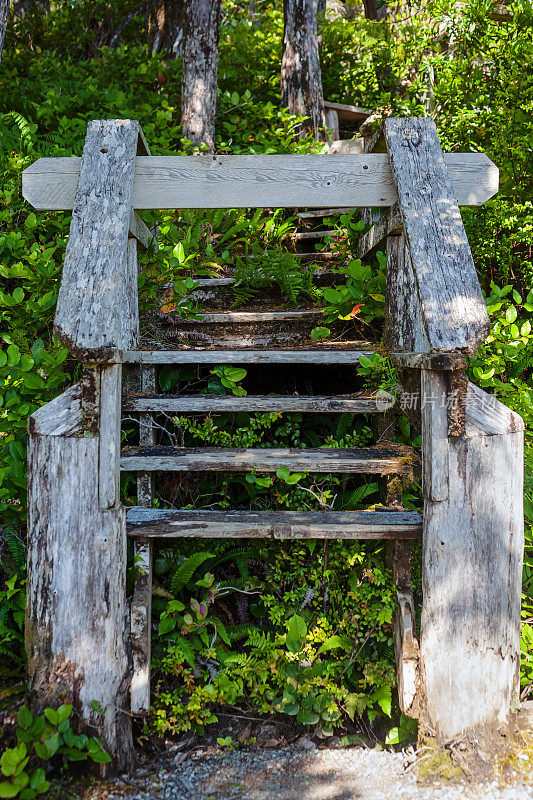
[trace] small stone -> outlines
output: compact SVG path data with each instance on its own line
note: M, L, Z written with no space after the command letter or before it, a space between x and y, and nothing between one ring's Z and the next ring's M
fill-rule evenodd
M299 748L299 749L303 749L307 751L311 751L316 750L316 744L313 742L306 736L302 736L296 741L295 746Z

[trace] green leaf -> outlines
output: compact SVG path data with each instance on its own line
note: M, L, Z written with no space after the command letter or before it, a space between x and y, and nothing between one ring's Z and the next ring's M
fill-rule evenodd
M0 783L0 798L13 798L19 795L20 790L19 787L9 782L4 781Z
M44 709L44 715L49 721L52 725L57 726L60 721L59 713L55 709L49 708Z
M345 636L333 635L324 641L318 651L319 654L327 652L332 650L341 648L346 651L350 650L352 646L352 641L349 637Z
M324 339L330 336L331 330L326 327L320 326L313 329L310 334L311 338L314 340Z
M160 635L164 635L168 633L173 630L176 626L177 621L175 617L168 616L159 620L158 633Z
M33 722L33 716L31 712L25 704L19 710L17 714L17 720L19 725L24 728L28 728Z
M391 696L391 688L387 685L383 685L374 692L372 696L372 701L377 703L381 708L386 715L390 717L391 715L391 705L392 701Z
M66 748L62 750L62 754L70 761L86 761L88 754L77 749L73 748ZM94 760L92 753L90 757Z
M213 554L206 552L197 552L190 556L178 569L174 574L171 583L171 590L173 594L177 594L189 582L200 565L205 561L213 557Z
M505 318L508 323L511 323L515 321L517 317L517 311L515 307L513 306L509 306L506 311L505 314Z
M59 719L59 723L61 723L68 719L70 716L73 708L72 704L64 704L57 709Z
M341 293L337 290L331 287L326 287L322 293L324 298L328 303L335 304L340 303L342 299Z
M287 704L282 704L281 708L283 712L289 715L293 716L298 714L300 707L298 703L285 703Z
M37 223L37 219L35 214L34 213L30 213L26 218L24 224L26 228L30 230L36 227Z
M9 366L14 366L18 365L20 358L20 350L18 346L14 344L10 344L7 349L7 360Z
M294 614L288 622L288 633L291 639L297 641L304 640L307 634L307 626L304 619L301 616Z
M297 716L297 721L303 724L312 725L316 724L320 720L320 715L309 709L302 708L299 712Z
M34 390L40 389L45 387L45 382L41 376L34 372L28 372L24 374L23 379L24 386L29 389Z

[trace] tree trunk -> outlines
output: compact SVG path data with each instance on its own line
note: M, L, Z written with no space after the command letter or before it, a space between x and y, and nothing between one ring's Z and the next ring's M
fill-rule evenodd
M210 150L214 150L218 63L218 52L221 4L221 0L189 0L185 3L183 18L183 36L184 40L181 112L182 134L195 143L205 143Z
M50 9L50 4L49 0L14 0L13 5L14 18L20 18L25 16L29 12L33 10L37 10L40 12L48 13ZM5 0L1 0L2 4ZM8 1L6 5L10 5Z
M283 50L281 68L281 93L282 105L289 108L290 113L308 117L304 127L313 131L315 139L323 139L325 123L317 27L319 0L284 0L284 27Z
M148 32L148 45L151 53L162 52L176 56L181 54L183 33L182 22L183 5L182 0L155 0L151 3Z
M9 0L0 0L0 63L2 56L3 50L8 17L9 15Z
M386 0L363 0L365 15L366 18L372 20L380 21L387 18L387 9Z

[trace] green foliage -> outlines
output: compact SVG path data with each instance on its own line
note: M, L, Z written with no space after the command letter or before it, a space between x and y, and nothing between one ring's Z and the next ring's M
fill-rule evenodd
M309 265L301 265L293 254L280 248L261 250L257 247L251 251L251 260L246 261L238 257L236 262L234 292L235 296L235 305L240 305L252 299L262 289L268 289L276 285L285 299L290 303L295 304L305 298L316 298L319 294L313 283L313 271Z
M0 758L0 771L3 778L0 782L0 798L11 798L18 797L22 800L32 800L40 795L45 795L52 785L46 778L46 769L53 763L65 763L91 760L96 763L107 763L111 760L100 739L74 734L70 720L73 705L60 705L57 710L52 708L46 708L42 716L34 716L27 706L23 705L18 711L17 716L18 725L16 733L18 745L4 750Z
M20 578L15 574L5 582L5 588L0 588L0 654L1 658L0 673L1 678L12 678L21 674L25 668L24 645L25 590L25 580Z

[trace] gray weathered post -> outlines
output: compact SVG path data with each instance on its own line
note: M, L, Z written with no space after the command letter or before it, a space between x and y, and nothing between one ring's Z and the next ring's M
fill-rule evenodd
M136 242L128 239L131 228L139 239L146 239L145 225L131 212L131 197L137 152L147 152L137 121L100 121L89 123L81 165L55 321L55 333L77 357L89 364L84 381L34 413L29 422L29 494L28 595L26 641L33 700L38 708L68 700L74 704L78 728L100 736L115 759L106 771L127 769L131 763L132 745L129 700L131 665L128 653L129 622L125 591L126 563L126 520L119 498L121 390L120 352L138 345L137 275Z

